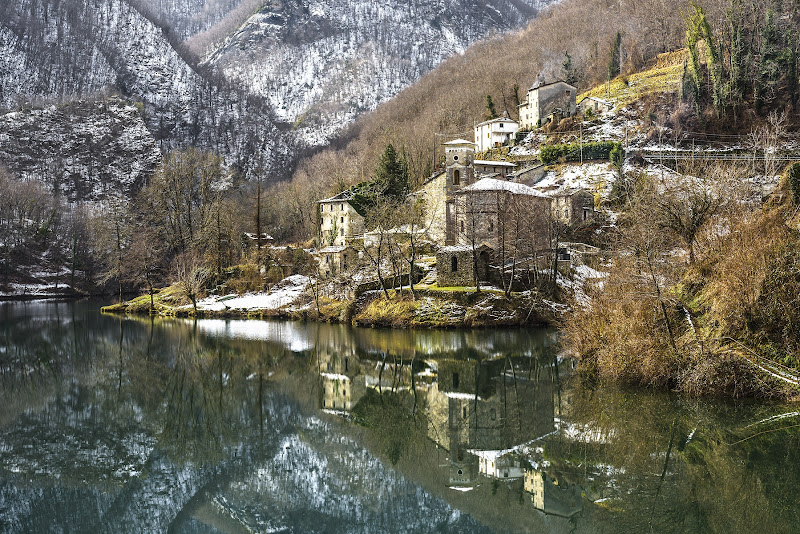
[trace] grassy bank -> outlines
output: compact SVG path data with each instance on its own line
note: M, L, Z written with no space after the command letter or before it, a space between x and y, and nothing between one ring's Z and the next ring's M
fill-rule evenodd
M415 298L407 290L401 293L390 289L388 299L379 291L370 292L356 299L336 299L320 296L318 304L310 294L303 295L290 305L274 309L255 309L195 310L175 285L154 292L152 309L149 295L143 295L125 302L102 307L104 313L157 315L162 316L214 318L272 318L354 324L360 326L400 328L445 328L538 325L552 324L556 315L533 293L515 293L507 298L498 290L486 290L476 293L473 288L431 288L416 291Z

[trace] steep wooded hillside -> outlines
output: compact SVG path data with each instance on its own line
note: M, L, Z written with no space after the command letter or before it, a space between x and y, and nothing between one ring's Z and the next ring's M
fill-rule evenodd
M442 141L458 137L471 138L474 123L487 118L486 97L490 94L498 113L508 112L513 119L517 117L517 104L525 99L527 90L540 75L546 80L571 79L580 93L619 75L624 84L626 75L648 66L659 54L687 47L687 15L693 2L687 1L648 0L609 2L605 0L565 0L545 10L521 32L507 34L471 46L464 54L453 56L418 82L352 125L332 149L300 162L292 184L279 184L280 193L297 199L297 205L307 206L288 216L298 230L294 235L305 236L313 227L312 219L302 217L313 201L370 175L387 144L392 143L406 154L412 174L420 181L429 175ZM764 37L769 12L776 22L777 33L792 36L793 17L790 5L774 12L775 2L764 0L745 6L742 2L725 0L703 0L695 3L704 9L719 50L731 51L732 32L740 36L739 44L747 42L750 50L745 61L741 48L735 61L738 69L724 68L752 79L759 79L762 65L774 69L774 47ZM726 113L742 112L753 89L753 82L740 86L740 102L732 102ZM706 86L714 73L706 68L700 75ZM669 97L679 102L681 89L677 84ZM764 115L782 103L779 99L760 111ZM730 51L719 61L730 64ZM282 223L282 229L293 227ZM730 11L731 4L739 11ZM772 86L772 95L779 95ZM621 45L614 47L618 37Z
M25 180L41 179L52 194L73 202L83 200L94 201L102 199L107 193L132 195L155 170L161 159L160 150L141 117L138 108L115 98L89 101L79 101L10 113L0 116L0 159L11 172Z

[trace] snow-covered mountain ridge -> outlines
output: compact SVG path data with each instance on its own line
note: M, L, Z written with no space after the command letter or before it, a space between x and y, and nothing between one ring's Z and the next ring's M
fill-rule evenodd
M303 142L312 145L322 145L360 114L373 109L437 66L447 57L464 51L471 43L498 32L521 26L553 0L493 0L486 2L467 0L403 1L399 0L377 3L365 0L287 1L273 0L264 4L223 46L212 53L203 63L215 68L253 93L268 98L279 120L292 124Z
M256 4L249 0L21 0L0 4L0 110L19 110L118 95L125 101L141 103L141 116L161 151L191 146L220 153L231 167L247 177L255 169L268 169L268 182L288 176L299 153L307 147L324 145L360 114L389 99L447 58L486 36L520 26L553 0L448 0L374 3L363 0L273 0L265 3L199 66L185 44L205 32L216 32ZM96 190L62 183L72 176L58 165L33 164L35 160L52 161L52 153L35 153L36 147L46 148L75 125L64 115L48 115L48 142L22 147L17 126L5 119L6 142L0 145L0 163L25 176L37 174L57 191L69 191L71 200L96 199ZM77 149L74 140L64 143L59 158L69 160L68 147L98 156L91 165L87 160L78 174L93 183L106 182L105 161L116 159L106 151L130 140L122 138ZM153 158L148 152L143 161L129 167L149 170ZM121 153L135 154L137 146L122 147ZM57 117L65 117L64 124L53 124Z
M119 94L128 100L141 103L143 119L163 151L189 145L221 153L232 167L246 174L252 166L260 164L280 171L293 151L290 139L276 127L269 104L233 89L222 81L206 77L189 64L168 39L163 30L145 16L129 0L98 0L86 3L81 0L21 0L0 5L0 108L12 110L31 102L48 104L80 100L100 94ZM14 168L13 162L3 158L0 162ZM108 154L98 154L101 161ZM44 180L55 179L51 173Z

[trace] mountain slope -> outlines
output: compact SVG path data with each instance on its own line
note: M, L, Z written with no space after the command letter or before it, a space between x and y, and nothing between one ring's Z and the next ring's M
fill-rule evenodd
M276 126L269 107L263 100L235 91L222 82L205 77L193 69L169 41L164 32L126 0L99 0L87 3L79 0L22 0L0 6L0 107L12 109L28 101L69 101L100 93L119 93L131 100L142 102L145 121L163 150L190 145L218 152L236 169L246 173L259 164L276 170L276 178L281 177L292 143Z
M137 108L117 98L90 101L79 101L63 105L10 113L0 116L0 160L13 173L26 180L43 178L52 193L72 201L99 200L108 192L132 195L154 171L161 159L161 153L153 137L146 127Z
M274 0L266 3L221 47L212 53L205 62L253 93L267 98L274 108L279 120L293 124L303 141L312 145L323 144L361 113L373 109L434 68L448 57L462 52L472 43L493 33L521 26L552 0L492 0L486 3L473 0L395 1L377 3L363 0L325 1Z

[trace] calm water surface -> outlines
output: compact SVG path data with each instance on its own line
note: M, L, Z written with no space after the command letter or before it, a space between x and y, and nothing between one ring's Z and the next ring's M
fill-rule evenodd
M796 406L682 400L675 396L583 387L568 362L559 361L552 332L537 330L389 331L303 323L254 321L135 319L99 315L97 302L0 304L0 532L360 532L757 532L800 532L800 417Z

